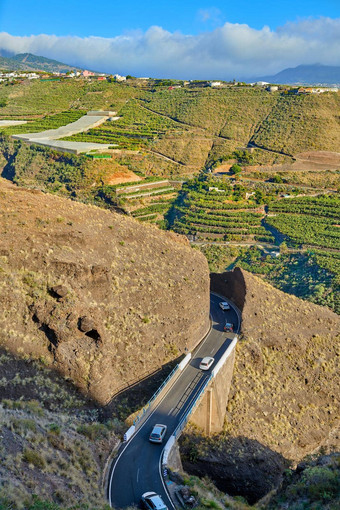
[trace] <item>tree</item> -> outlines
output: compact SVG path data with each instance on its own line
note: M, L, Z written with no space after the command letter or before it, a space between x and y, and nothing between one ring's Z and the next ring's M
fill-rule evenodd
M240 173L242 171L242 167L237 164L233 164L230 169L230 172L235 175Z
M258 189L258 190L255 191L255 197L257 204L262 204L264 203L264 199L265 195L264 195L263 191L262 191Z

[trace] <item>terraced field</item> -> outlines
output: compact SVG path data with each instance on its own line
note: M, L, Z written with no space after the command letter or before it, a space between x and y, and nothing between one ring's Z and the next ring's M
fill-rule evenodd
M266 222L270 225L274 227L287 237L288 244L294 247L311 248L317 255L319 252L319 261L321 261L328 267L338 267L340 277L339 259L340 255L340 228L339 224L340 212L340 198L331 196L318 196L316 197L303 197L286 199L275 202L269 204L269 211L271 215L267 217Z
M107 123L86 133L72 137L71 141L117 144L119 149L147 151L145 166L151 168L151 173L161 175L195 175L203 168L208 168L235 157L235 151L250 144L260 148L255 150L250 158L239 161L244 165L292 162L291 156L301 151L320 150L335 151L340 145L340 126L336 115L340 105L340 94L300 95L285 94L281 92L269 93L263 89L246 86L230 86L223 89L183 87L170 90L166 83L146 82L142 85L136 80L122 84L103 82L87 82L83 80L66 80L53 82L18 83L10 86L0 85L0 100L5 104L0 109L0 119L33 120L39 118L38 124L28 126L30 131L59 126L63 119L54 114L69 115L71 120L80 111L95 109L109 109L117 111L121 119L113 123ZM13 133L10 127L5 133Z
M148 146L157 138L165 136L163 135L171 136L174 131L180 131L180 135L185 129L170 119L166 119L144 109L140 106L136 100L130 100L119 112L120 118L113 122L107 122L97 128L91 129L85 133L81 133L64 139L66 140L82 142L93 142L119 144L119 148L130 149L140 149Z
M262 226L262 220L265 216L263 207L252 200L246 200L243 192L238 185L232 186L220 183L217 189L207 183L203 183L196 180L184 183L181 195L176 206L176 216L172 228L179 233L191 236L196 240L247 242L253 243L257 241L273 243L275 238Z
M119 110L125 103L129 99L135 97L142 97L143 91L130 87L123 87L114 83L102 82L88 82L84 80L40 81L37 80L33 81L26 81L22 83L16 83L10 86L0 84L0 100L4 101L6 105L0 109L0 118L19 118L32 119L42 116L51 115L68 110L81 110L110 109Z

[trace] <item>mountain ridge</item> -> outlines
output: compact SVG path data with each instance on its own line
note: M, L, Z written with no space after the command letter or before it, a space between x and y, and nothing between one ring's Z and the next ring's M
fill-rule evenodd
M285 84L317 85L333 85L340 84L340 66L329 66L321 64L315 64L313 65L300 65L294 68L287 68L274 75L268 75L256 78L256 81L266 81L270 83Z
M63 63L56 60L47 58L43 56L38 56L31 53L20 53L15 55L11 57L6 57L1 55L1 49L0 52L0 69L4 69L28 71L62 72L81 70L81 68Z

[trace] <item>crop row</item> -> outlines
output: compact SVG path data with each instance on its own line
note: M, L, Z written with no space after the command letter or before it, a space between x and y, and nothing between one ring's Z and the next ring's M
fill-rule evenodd
M231 226L230 224L225 225L212 223L208 224L204 222L193 222L183 221L183 219L176 219L174 226L175 231L178 226L188 228L192 230L197 230L210 232L214 231L216 232L223 233L241 231L246 234L266 234L268 233L264 227L260 226L249 227L245 224Z
M182 217L182 222L188 222L192 223L193 222L208 225L224 226L230 228L234 225L234 226L238 227L242 224L246 228L259 225L259 221L246 221L241 218L234 218L236 219L230 218L231 219L226 218L225 220L221 219L215 219L205 218L201 216L192 214L190 213Z
M153 204L149 206L138 209L134 211L133 210L132 216L137 217L145 215L149 213L156 213L156 212L160 213L165 211L169 209L170 205L169 203L162 203L158 204Z
M204 198L203 199L204 195L201 195L200 198L195 198L190 192L186 197L187 203L191 203L198 207L213 209L224 210L252 209L254 209L254 203L250 202L231 202L227 203L225 202L226 198L225 196L221 198L220 196L212 200L213 197L209 196L209 195Z
M150 214L142 217L138 217L138 220L141 221L148 221L156 219L157 215L158 214Z
M268 217L267 222L272 225L284 234L288 236L294 241L300 244L310 245L314 245L327 248L340 248L340 229L323 218L319 219L305 215L298 215L280 214L275 217Z
M72 110L70 111L62 112L57 114L45 117L29 123L13 127L3 128L0 130L8 135L33 132L33 133L51 129L55 129L68 124L74 122L87 113L82 110Z
M259 213L238 211L234 212L235 211L222 212L205 210L201 208L189 207L191 208L179 207L178 210L186 214L197 216L201 218L221 220L222 219L238 221L244 221L255 222L259 223L263 215Z
M340 218L340 204L335 205L335 204L322 205L314 204L290 204L286 202L281 201L274 203L270 204L269 210L275 212L284 212L298 214L308 214L318 216L328 217L333 218Z

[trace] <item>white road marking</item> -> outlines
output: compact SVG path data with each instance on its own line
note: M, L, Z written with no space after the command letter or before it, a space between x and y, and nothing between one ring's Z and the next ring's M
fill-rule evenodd
M170 415L174 408L172 407L168 413L168 415Z
M194 381L192 381L186 386L185 390L184 390L182 395L184 396L187 390L192 383Z

